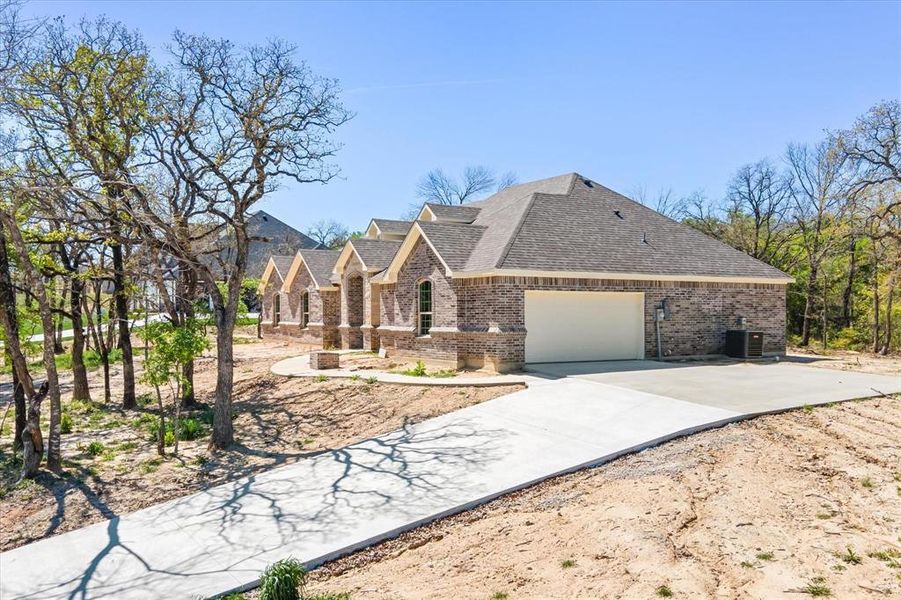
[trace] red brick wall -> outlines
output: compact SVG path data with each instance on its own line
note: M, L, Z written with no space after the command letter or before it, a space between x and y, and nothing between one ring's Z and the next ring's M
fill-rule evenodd
M645 296L645 353L648 358L656 357L655 309L666 297L669 311L668 319L661 324L664 356L691 356L721 354L724 348L726 330L737 326L739 317L746 317L749 329L764 331L766 353L780 353L785 351L785 286L765 284L720 284L691 282L630 281L507 277L449 280L427 245L420 243L400 273L396 284L381 286L382 312L382 347L398 355L502 369L516 368L524 361L526 335L524 317L525 290L643 292ZM416 284L423 276L433 280L436 331L426 338L415 336Z

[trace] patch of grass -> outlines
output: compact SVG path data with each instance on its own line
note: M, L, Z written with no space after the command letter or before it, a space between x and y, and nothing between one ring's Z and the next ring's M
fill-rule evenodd
M813 410L813 406L809 405L810 404L806 404L802 406L802 410L806 413L811 413Z
M367 378L366 383L370 385L377 384L378 380L376 376L369 376L371 377Z
M321 374L317 376L313 379L317 382L324 382L328 381L328 377L323 374Z
M183 440L195 440L205 435L207 431L205 426L200 422L192 417L187 419L182 419L179 423L179 437Z
M657 596L662 597L673 597L673 591L666 585L661 585L656 588L655 592Z
M491 600L508 600L509 595L505 592L496 592L491 596Z
M400 374L417 377L423 377L427 376L427 372L426 367L424 362L420 360L416 362L416 364L413 368L400 371Z
M825 584L825 578L821 577L815 577L810 580L804 588L802 588L802 592L815 597L826 597L831 596L831 590Z
M861 486L867 489L872 489L874 486L874 484L870 477L866 477L861 480Z
M126 451L131 451L137 448L137 442L133 441L126 441L120 443L116 445L116 450L121 451L128 452Z
M141 474L149 474L155 472L162 463L164 459L158 457L141 462L138 466L138 469Z
M202 467L207 464L209 461L208 457L204 455L196 455L192 461L194 465Z
M765 561L770 561L774 560L774 553L767 551L763 552L758 552L755 556L758 560Z
M87 454L93 457L98 456L103 453L106 449L105 445L101 442L96 440L91 442L83 449Z
M856 554L852 546L847 546L846 552L838 555L839 558L844 562L850 564L858 565L862 562L862 558L860 555Z
M817 518L823 520L829 519L837 515L838 511L830 509L824 511L818 512L816 515Z
M358 374L353 374L350 378L351 381L359 381L361 380L361 376Z
M741 567L746 568L755 568L754 564L748 561L742 561L740 564Z
M576 566L576 561L572 559L565 559L560 564L561 568L565 569L572 568Z
M66 412L62 412L60 424L62 434L68 434L72 432L74 423L71 415Z
M246 596L242 593L232 593L225 596L221 597L221 600L246 600Z
M276 562L266 568L260 579L260 600L301 600L299 588L305 583L307 571L301 562L293 558L288 558Z
M427 376L435 378L451 378L457 376L457 372L451 369L447 369L445 370L441 370L432 372Z
M345 592L337 593L327 592L325 593L319 593L311 595L304 595L302 600L350 600L350 594Z
M871 557L886 563L891 568L901 569L901 550L890 548L886 550L869 552L867 555Z

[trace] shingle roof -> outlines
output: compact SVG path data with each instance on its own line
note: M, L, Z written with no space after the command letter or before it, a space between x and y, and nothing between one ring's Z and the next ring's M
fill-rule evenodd
M672 220L650 209L576 173L568 174L510 187L484 200L467 205L480 209L472 224L441 222L418 222L425 235L452 270L458 272L477 272L510 270L638 274L644 275L704 277L744 277L791 280L786 274L684 224Z
M635 273L658 275L690 275L734 277L788 278L784 273L686 225L672 220L599 184L577 176L570 191L565 194L535 193L529 200L518 227L495 266L501 269Z
M340 250L302 250L298 252L318 286L328 285L336 262L340 254Z
M487 228L463 223L418 221L418 224L442 259L447 263L451 270L460 270L464 269L472 252Z
M472 223L477 217L481 209L473 204L453 205L449 205L430 203L426 203L430 210L439 220L444 219L467 223Z
M481 209L473 225L485 227L486 230L473 250L467 263L466 270L479 271L497 268L508 246L518 230L518 226L535 193L566 194L572 186L573 182L578 176L574 173L512 186L501 191L484 200L471 204ZM560 218L566 219L566 214L559 214Z
M372 220L377 226L380 231L385 234L405 235L411 226L413 221L395 220L376 218Z
M350 242L362 261L368 270L381 270L388 266L402 243L401 241L369 239L365 238L350 239Z
M284 279L287 275L294 258L293 256L279 255L272 255L271 258L281 279Z

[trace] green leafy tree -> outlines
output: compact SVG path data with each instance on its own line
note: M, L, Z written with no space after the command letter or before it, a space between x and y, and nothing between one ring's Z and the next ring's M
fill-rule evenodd
M196 319L189 319L177 326L169 322L161 322L148 323L140 333L151 347L144 365L143 381L154 387L157 399L159 412L158 445L158 453L164 456L166 439L165 406L162 388L167 388L175 408L173 425L174 439L173 454L178 455L181 402L185 386L190 386L191 382L184 374L184 366L202 354L209 347L204 323Z

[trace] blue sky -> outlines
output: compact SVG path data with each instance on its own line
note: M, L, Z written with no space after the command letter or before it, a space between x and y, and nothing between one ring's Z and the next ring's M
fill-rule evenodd
M275 37L289 40L317 73L341 80L344 102L357 116L336 136L344 146L337 158L343 177L324 186L287 184L259 206L301 230L317 219L334 218L361 230L372 216L397 218L414 202L417 180L435 166L455 174L471 163L517 173L520 182L575 171L620 191L669 188L682 195L700 189L713 198L721 198L730 175L741 165L768 156L778 159L789 141L816 142L825 130L845 127L878 100L901 97L901 3L591 3L569 4L399 3L81 2L31 2L29 13L77 18L104 14L142 31L150 46L161 53L173 29L224 37L242 45Z

